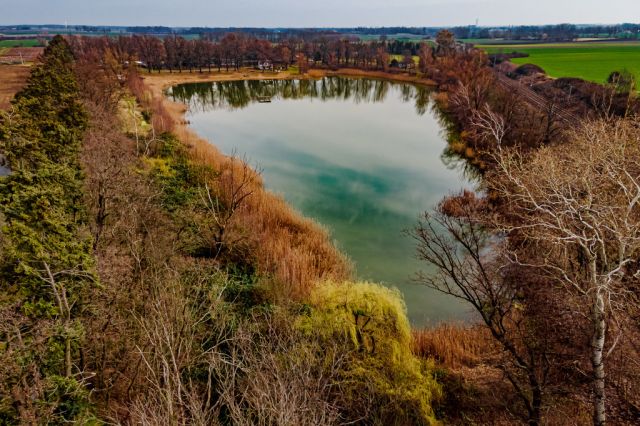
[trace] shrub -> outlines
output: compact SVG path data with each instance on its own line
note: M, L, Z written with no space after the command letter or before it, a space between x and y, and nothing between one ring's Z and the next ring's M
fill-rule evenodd
M441 389L431 373L433 365L429 362L420 360L412 354L412 337L405 306L397 290L370 283L326 283L319 286L312 292L309 308L299 321L298 327L328 342L342 341L348 349L347 360L339 374L338 384L340 405L344 411L343 415L349 419L366 418L367 424L401 425L432 424L436 423L431 403L441 396Z
M621 71L613 71L608 77L607 82L614 87L617 92L624 93L628 93L633 91L636 87L636 80L634 75L630 71L626 69L622 69Z

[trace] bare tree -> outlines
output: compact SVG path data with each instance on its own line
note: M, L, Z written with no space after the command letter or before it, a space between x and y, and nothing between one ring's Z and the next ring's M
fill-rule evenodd
M137 350L142 361L142 373L147 384L134 400L130 409L130 420L137 424L215 425L226 424L223 419L238 425L328 425L337 423L339 412L332 402L338 372L345 358L344 354L334 348L319 348L319 342L302 335L291 327L290 319L265 316L240 320L232 314L225 300L226 283L224 274L218 272L212 286L211 272L197 274L193 282L184 283L174 271L166 271L168 280L157 283L150 297L148 312L136 318L143 335ZM326 357L327 353L335 353L334 357Z
M504 233L517 236L538 247L539 260L532 262L514 256L514 262L537 268L551 278L564 285L563 289L579 301L577 312L588 312L591 331L591 358L594 401L593 418L594 425L604 425L606 419L605 374L605 361L618 344L619 332L609 344L606 330L616 323L631 296L624 283L640 277L636 261L640 252L640 161L639 132L632 122L621 120L613 122L601 121L588 124L573 134L571 143L563 146L540 149L529 162L517 154L502 153L497 156L498 172L490 181L489 189L507 201L508 213L501 227Z
M455 37L453 33L447 30L441 30L436 36L435 41L437 46L437 50L439 54L447 55L451 53L455 47Z
M535 328L520 311L521 292L524 280L506 273L508 245L504 239L494 236L491 230L491 214L485 201L477 198L471 192L464 192L458 196L443 200L433 213L426 213L412 233L418 244L418 258L438 268L435 274L420 273L416 280L434 289L462 300L471 305L502 349L505 358L499 365L525 407L530 425L540 425L544 392L550 367L547 348L539 338Z
M254 171L248 164L246 158L238 158L233 154L225 163L212 182L205 182L199 189L200 207L205 209L208 218L204 222L207 229L203 229L203 237L212 239L212 257L217 257L224 251L230 252L244 239L244 235L232 235L232 227L238 211L246 205L247 200L256 190L259 179L259 172Z
M555 139L561 128L560 124L561 120L560 114L562 106L556 96L549 98L545 98L545 102L543 106L544 122L544 129L542 143L548 144Z
M419 59L419 68L421 73L427 73L434 60L433 57L433 51L429 45L425 43L421 43L420 48L418 53Z
M482 139L489 140L497 145L498 149L501 149L503 141L507 132L507 124L505 121L503 116L493 111L489 105L485 103L485 106L478 110L474 110L470 119L472 127L478 132Z

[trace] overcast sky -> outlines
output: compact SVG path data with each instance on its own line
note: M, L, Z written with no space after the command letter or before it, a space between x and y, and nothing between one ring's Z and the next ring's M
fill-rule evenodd
M448 26L473 24L478 18L480 26L561 23L605 23L640 22L640 0L0 0L0 24L65 24L115 25L215 26L298 27L396 26Z

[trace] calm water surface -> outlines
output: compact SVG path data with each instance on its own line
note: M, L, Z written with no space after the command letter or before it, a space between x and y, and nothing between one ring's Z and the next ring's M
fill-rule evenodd
M410 85L373 80L331 77L320 80L252 81L186 84L170 89L172 97L189 105L188 117L192 127L226 153L245 154L263 170L264 182L269 189L284 196L286 200L305 215L314 218L328 228L339 247L355 262L358 277L398 287L404 295L412 324L420 325L467 317L468 309L455 300L412 282L412 276L419 270L430 270L415 258L415 243L402 232L413 226L422 211L433 208L443 196L473 185L466 179L457 162L447 157L444 123L430 105L430 90ZM271 103L261 102L267 96Z

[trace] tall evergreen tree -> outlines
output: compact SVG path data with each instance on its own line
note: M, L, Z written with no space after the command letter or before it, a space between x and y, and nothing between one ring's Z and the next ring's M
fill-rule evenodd
M0 421L23 422L25 413L49 424L74 421L87 416L87 395L80 383L80 373L76 368L83 332L81 318L83 307L83 293L95 281L90 241L85 231L85 217L82 201L83 177L79 162L79 152L88 118L81 104L73 71L73 56L66 41L59 36L54 38L45 51L40 64L34 67L26 86L14 99L11 113L0 116L0 150L5 154L11 173L0 179L0 219L2 223L0 245L0 312L12 321L0 328L0 359L10 363L6 382L0 388Z

